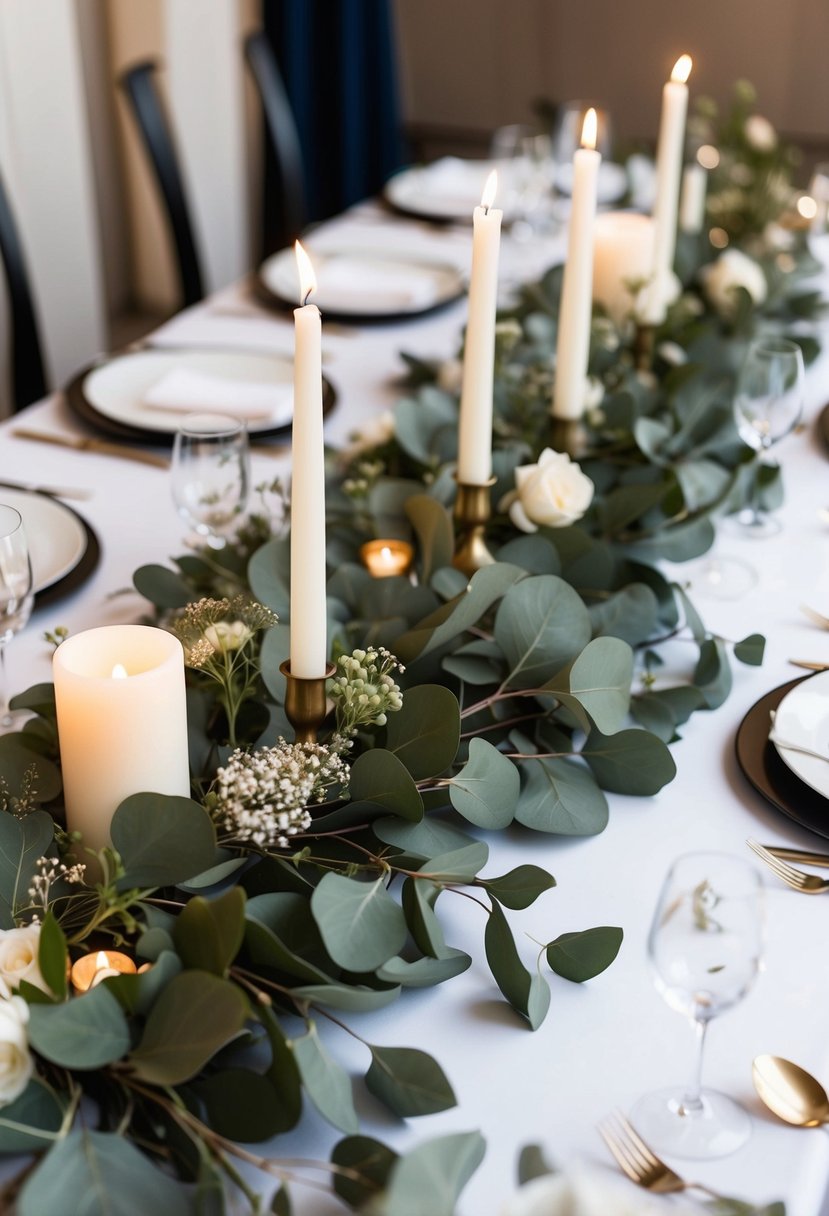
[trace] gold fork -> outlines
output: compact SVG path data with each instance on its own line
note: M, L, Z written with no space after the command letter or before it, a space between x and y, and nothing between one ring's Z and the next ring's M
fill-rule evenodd
M753 839L749 838L746 843L759 858L785 883L797 891L809 894L821 894L829 891L829 880L823 879L815 875L804 873L773 854Z
M598 1129L608 1148L623 1172L629 1179L641 1187L657 1194L670 1194L692 1189L701 1191L714 1198L723 1198L719 1194L702 1184L685 1180L652 1151L621 1112L616 1110L611 1116L600 1123Z

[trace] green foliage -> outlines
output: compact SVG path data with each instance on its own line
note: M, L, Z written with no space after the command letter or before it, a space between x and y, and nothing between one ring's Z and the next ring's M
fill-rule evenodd
M564 933L546 946L546 956L551 969L564 978L572 981L581 983L596 976L608 967L615 959L621 946L623 935L622 928L603 926L576 933Z

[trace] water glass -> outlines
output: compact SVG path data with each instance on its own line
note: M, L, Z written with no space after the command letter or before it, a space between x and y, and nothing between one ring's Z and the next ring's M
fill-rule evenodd
M751 1134L749 1115L730 1098L701 1084L705 1036L709 1022L741 1001L749 991L760 969L764 940L763 891L760 875L748 860L721 852L699 852L680 856L671 868L661 889L648 940L648 952L656 987L670 1007L686 1017L697 1032L698 1050L695 1072L689 1085L668 1088L640 1099L632 1111L632 1120L642 1136L660 1152L701 1159L727 1155L741 1146Z
M174 502L179 513L195 531L200 542L214 548L222 548L226 543L225 532L244 510L248 499L250 478L248 436L244 424L233 417L213 414L193 414L187 416L175 435L172 468L172 490Z
M7 505L0 505L0 730L8 730L12 724L12 716L9 710L6 684L5 661L6 646L16 633L21 631L30 617L33 605L33 583L30 559L22 518L17 510Z

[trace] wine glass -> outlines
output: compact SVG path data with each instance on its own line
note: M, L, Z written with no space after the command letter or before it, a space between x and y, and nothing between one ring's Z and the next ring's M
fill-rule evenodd
M194 529L200 541L217 550L225 545L226 537L221 533L244 511L249 491L249 448L247 432L243 423L229 416L210 414L190 414L185 419L175 435L172 466L172 494L178 512Z
M513 219L512 232L517 239L528 238L548 228L552 214L552 194L555 168L550 135L527 124L512 124L496 129L491 140L491 157L498 162L503 186L503 204L505 212Z
M746 444L762 455L794 428L800 420L803 412L805 375L801 347L789 339L767 336L754 340L750 345L736 384L734 404L734 415L739 435ZM756 488L752 504L736 516L742 535L759 538L775 534L780 530L780 522L760 511Z
M12 716L9 710L6 686L5 659L6 646L13 636L22 630L31 615L34 600L32 572L27 543L21 516L17 510L7 505L0 505L0 730L8 730L12 724Z
M728 1096L701 1086L703 1052L708 1022L737 1003L748 993L760 968L763 944L763 890L760 876L751 863L739 857L719 852L696 852L679 857L669 871L660 894L648 940L648 952L657 988L670 1007L689 1018L697 1033L698 1055L694 1076L687 1087L672 1087L643 1097L633 1108L632 1119L641 1135L659 1151L692 1158L711 1158L726 1155L740 1147L751 1134L749 1115Z

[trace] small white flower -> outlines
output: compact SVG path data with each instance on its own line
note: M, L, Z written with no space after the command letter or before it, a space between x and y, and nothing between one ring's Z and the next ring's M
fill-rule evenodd
M591 503L594 492L593 483L571 459L566 453L558 453L548 448L541 453L537 464L520 466L515 470L516 494L509 508L510 517L515 526L526 532L534 532L540 524L549 527L566 527L580 519Z
M242 648L253 636L253 631L241 620L230 621L219 621L206 627L203 637L215 651L221 651L226 652Z
M774 222L769 222L764 229L762 235L763 245L769 250L775 252L787 252L793 249L796 243L796 238L794 232Z
M676 343L671 341L664 341L658 347L656 353L666 362L672 366L680 366L687 362L688 357L686 351Z
M760 115L755 114L747 118L744 130L746 139L749 145L757 151L766 152L773 150L777 144L777 135L775 129L768 119Z
M587 376L583 404L585 411L591 411L596 409L601 403L604 397L605 393L604 385L598 377L592 376Z
M33 1060L29 1050L26 1026L29 1020L29 1008L24 998L14 996L0 1000L0 1106L7 1105L16 1099L26 1088L33 1072Z
M45 992L50 991L41 974L38 959L40 925L32 924L24 927L7 930L0 930L0 978L13 990L17 989L23 979Z
M454 394L460 392L462 384L463 368L461 361L456 359L442 361L437 370L436 381L438 388L448 393Z
M702 274L704 291L710 303L720 315L727 318L734 315L738 304L737 288L745 288L755 305L761 304L766 298L768 288L765 274L758 263L739 250L731 248L720 255L715 262L703 269Z

